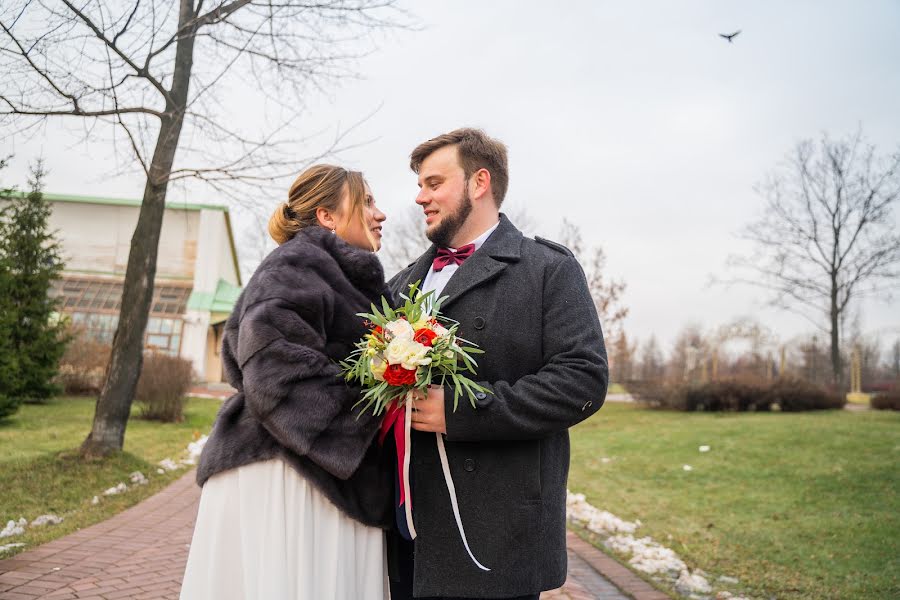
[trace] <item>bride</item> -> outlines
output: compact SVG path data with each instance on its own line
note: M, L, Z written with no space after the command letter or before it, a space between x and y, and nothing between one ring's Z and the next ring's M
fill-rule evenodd
M374 442L380 419L350 410L359 397L359 388L346 386L335 363L349 355L366 330L358 314L387 293L382 267L374 253L380 248L381 226L386 217L377 207L362 174L334 166L316 165L303 172L291 186L287 202L278 206L270 220L269 233L280 245L262 262L240 296L225 327L222 355L228 380L238 391L222 405L200 460L196 479L203 489L181 593L181 600L273 599L310 600L386 600L384 531L393 522L391 465Z

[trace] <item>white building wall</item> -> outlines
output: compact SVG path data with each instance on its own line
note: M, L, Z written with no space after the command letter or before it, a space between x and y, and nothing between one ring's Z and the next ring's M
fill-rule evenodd
M132 235L138 219L139 207L99 204L63 202L54 202L50 222L51 228L57 231L62 244L67 272L124 276L126 270ZM157 262L157 280L193 280L196 260L200 214L196 211L167 209L164 215Z

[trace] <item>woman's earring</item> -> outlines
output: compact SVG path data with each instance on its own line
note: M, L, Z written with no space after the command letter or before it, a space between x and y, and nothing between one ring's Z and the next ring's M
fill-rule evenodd
M332 234L336 234L336 229L334 228L332 228L331 231Z

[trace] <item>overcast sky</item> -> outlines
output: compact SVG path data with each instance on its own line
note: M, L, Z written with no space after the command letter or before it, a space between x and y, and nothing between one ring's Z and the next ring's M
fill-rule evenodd
M507 143L510 153L509 205L526 209L545 237L557 236L563 217L579 223L588 244L602 245L608 255L609 275L626 280L627 331L643 341L655 333L666 347L681 326L693 321L710 328L741 316L755 316L786 340L812 328L801 317L763 307L764 295L755 289L706 287L711 275L726 276L725 257L748 249L735 234L761 210L762 202L752 189L801 138L847 135L861 124L867 137L885 153L900 147L900 3L895 0L782 2L545 2L456 0L452 2L410 2L406 5L422 27L416 31L399 31L378 37L378 50L358 63L361 80L345 81L325 95L309 98L310 123L317 128L355 122L380 105L380 110L356 131L356 139L373 141L342 155L341 162L364 171L388 219L384 244L391 244L390 218L412 204L418 187L407 165L410 150L421 141L460 126L478 126ZM16 157L3 182L24 182L28 160L43 154L50 169L47 191L140 198L144 182L139 176L105 177L108 149L83 145L58 127L48 125L40 140L2 142ZM863 331L881 334L886 345L900 336L900 301L869 301L860 306ZM212 193L191 191L194 201L219 202ZM742 29L731 45L716 35Z

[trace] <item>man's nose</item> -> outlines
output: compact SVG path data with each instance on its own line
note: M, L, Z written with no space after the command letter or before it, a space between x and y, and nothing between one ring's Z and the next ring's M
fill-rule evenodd
M415 201L419 206L424 205L430 202L427 195L427 190L423 187L417 195Z

